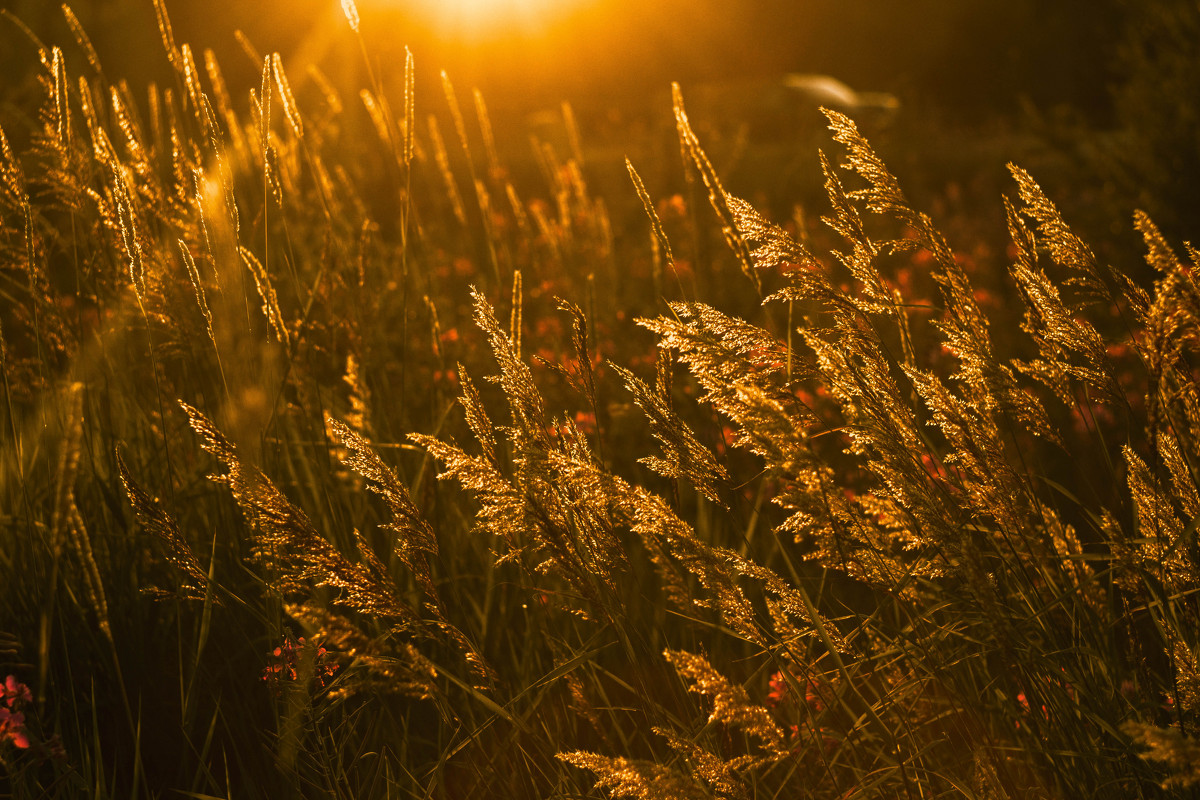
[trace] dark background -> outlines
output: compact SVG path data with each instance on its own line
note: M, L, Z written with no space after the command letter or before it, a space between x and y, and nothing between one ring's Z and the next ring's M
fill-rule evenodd
M947 181L937 171L985 169L1000 177L1008 159L1030 166L1031 137L1057 154L1038 177L1065 195L1077 184L1085 213L1103 195L1114 209L1102 235L1126 228L1133 207L1146 208L1172 237L1194 238L1200 211L1200 6L1195 0L911 0L900 2L877 0L577 0L552 4L555 13L486 28L428 8L454 8L454 0L359 0L364 44L387 92L400 93L405 46L416 54L419 106L428 114L441 101L440 72L445 69L466 104L477 86L500 121L499 138L527 114L571 101L587 137L606 116L615 120L613 140L648 113L670 120L669 83L678 80L686 91L716 81L744 80L748 86L773 84L786 72L828 73L861 90L889 91L900 97L906 136L897 149L925 163L933 186ZM307 63L316 64L351 99L369 82L358 44L343 16L339 0L165 0L179 42L189 42L197 56L212 47L241 102L261 69L239 46L233 31L243 30L260 53L279 51L301 95ZM157 31L151 0L80 0L72 6L93 40L109 76L126 76L132 84L171 79ZM33 49L9 19L0 19L0 121L10 130L34 87L21 92L38 65ZM58 3L50 0L0 0L38 36L78 58Z
M362 0L359 4L369 49L384 64L410 46L427 76L445 68L460 85L478 86L497 101L552 102L569 95L594 93L608 97L630 97L668 84L738 76L770 77L786 72L829 72L857 88L886 90L943 104L964 115L1013 112L1023 98L1040 106L1068 103L1105 122L1113 112L1110 85L1122 75L1118 50L1128 42L1130 17L1144 11L1118 0L973 0L908 0L901 2L862 0L574 0L541 24L538 20L481 30L423 10L426 3L397 0ZM319 60L354 52L341 46L348 35L338 0L165 0L179 40L189 42L198 53L210 46L227 66L240 56L232 31L242 29L261 51ZM107 71L125 75L164 73L150 0L81 0L71 5L103 55ZM8 0L2 3L48 40L70 40L57 3L50 0ZM13 46L5 65L8 76L28 59Z

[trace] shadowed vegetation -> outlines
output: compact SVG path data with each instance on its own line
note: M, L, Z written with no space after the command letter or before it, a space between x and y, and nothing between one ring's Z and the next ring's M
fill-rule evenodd
M160 1L154 4L172 81L139 96L105 68L69 9L70 48L38 43L38 107L0 131L0 672L0 777L17 797L697 797L1183 797L1200 778L1200 610L1197 606L1200 421L1200 252L1167 240L1145 213L1132 215L1145 263L1106 264L1018 165L984 241L1007 235L1006 251L942 233L985 230L987 221L938 220L916 208L851 118L826 110L822 204L782 220L727 192L675 89L672 107L682 170L626 160L631 183L601 198L570 106L564 107L560 148L535 140L533 169L509 168L497 147L483 96L460 94L443 75L443 97L416 99L413 61L344 98L319 74L294 85L280 56L263 54L255 86L229 87L214 56L177 41ZM360 33L353 1L342 0L348 26Z

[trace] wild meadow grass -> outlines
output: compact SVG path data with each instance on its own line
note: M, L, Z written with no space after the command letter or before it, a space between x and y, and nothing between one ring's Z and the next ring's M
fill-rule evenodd
M1003 254L946 239L937 220L917 209L850 118L827 111L823 206L776 221L725 190L675 91L673 113L683 168L676 186L641 179L671 170L630 160L625 193L596 197L570 108L563 117L566 151L535 141L539 180L520 181L502 160L482 96L415 97L413 59L384 77L364 46L369 86L343 97L317 73L297 82L277 55L257 54L262 81L231 88L214 57L176 41L161 2L154 3L173 80L141 96L109 74L69 9L70 46L21 41L39 61L38 105L0 130L0 422L0 773L7 791L18 797L328 797L941 798L1185 796L1200 778L1200 609L1197 605L1200 423L1197 250L1165 239L1145 214L1134 215L1146 263L1105 264L1019 166L994 218L1009 234ZM352 0L342 3L354 34L361 24Z

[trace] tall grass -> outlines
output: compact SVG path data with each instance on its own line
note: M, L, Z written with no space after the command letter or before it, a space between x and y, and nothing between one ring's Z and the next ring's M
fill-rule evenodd
M563 115L572 153L534 143L544 182L519 185L504 165L481 97L471 120L447 77L433 113L418 114L410 55L394 100L374 72L354 103L319 76L299 83L278 55L261 56L261 81L232 95L213 56L177 42L162 4L154 4L174 82L140 97L109 75L71 12L74 49L37 44L41 105L0 134L0 276L3 436L0 440L0 666L13 676L0 699L0 773L16 796L365 797L1152 797L1181 794L1199 779L1194 731L1200 706L1196 520L1200 509L1196 249L1179 254L1144 214L1134 216L1151 270L1102 264L1028 174L1017 167L1003 207L1009 251L962 255L918 208L848 117L827 111L834 152L818 154L828 199L821 228L771 220L725 190L675 91L674 114L683 167L677 195L639 177L662 165L627 164L633 183L622 197L595 197L569 106ZM362 24L351 1L342 3L355 36Z

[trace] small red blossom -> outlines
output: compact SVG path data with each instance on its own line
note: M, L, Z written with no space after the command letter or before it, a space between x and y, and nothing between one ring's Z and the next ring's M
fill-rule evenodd
M787 682L781 671L775 671L769 680L768 705L775 707L790 702L790 694ZM820 684L814 679L803 679L804 693L804 703L810 712L815 714L824 710L826 706L820 695Z
M9 743L19 749L28 749L30 745L30 738L25 726L25 715L20 709L26 704L32 702L32 694L28 687L10 674L6 678L0 689L0 744Z
M290 634L284 634L284 642L271 651L272 663L263 669L262 680L269 682L278 694L280 685L283 681L294 682L298 680L302 655L307 642L303 636L293 640ZM312 679L317 682L319 688L324 688L337 671L337 666L333 661L326 647L320 643L314 643Z
M6 677L2 692L5 704L11 708L18 702L27 703L32 702L32 694L29 688L10 674Z

